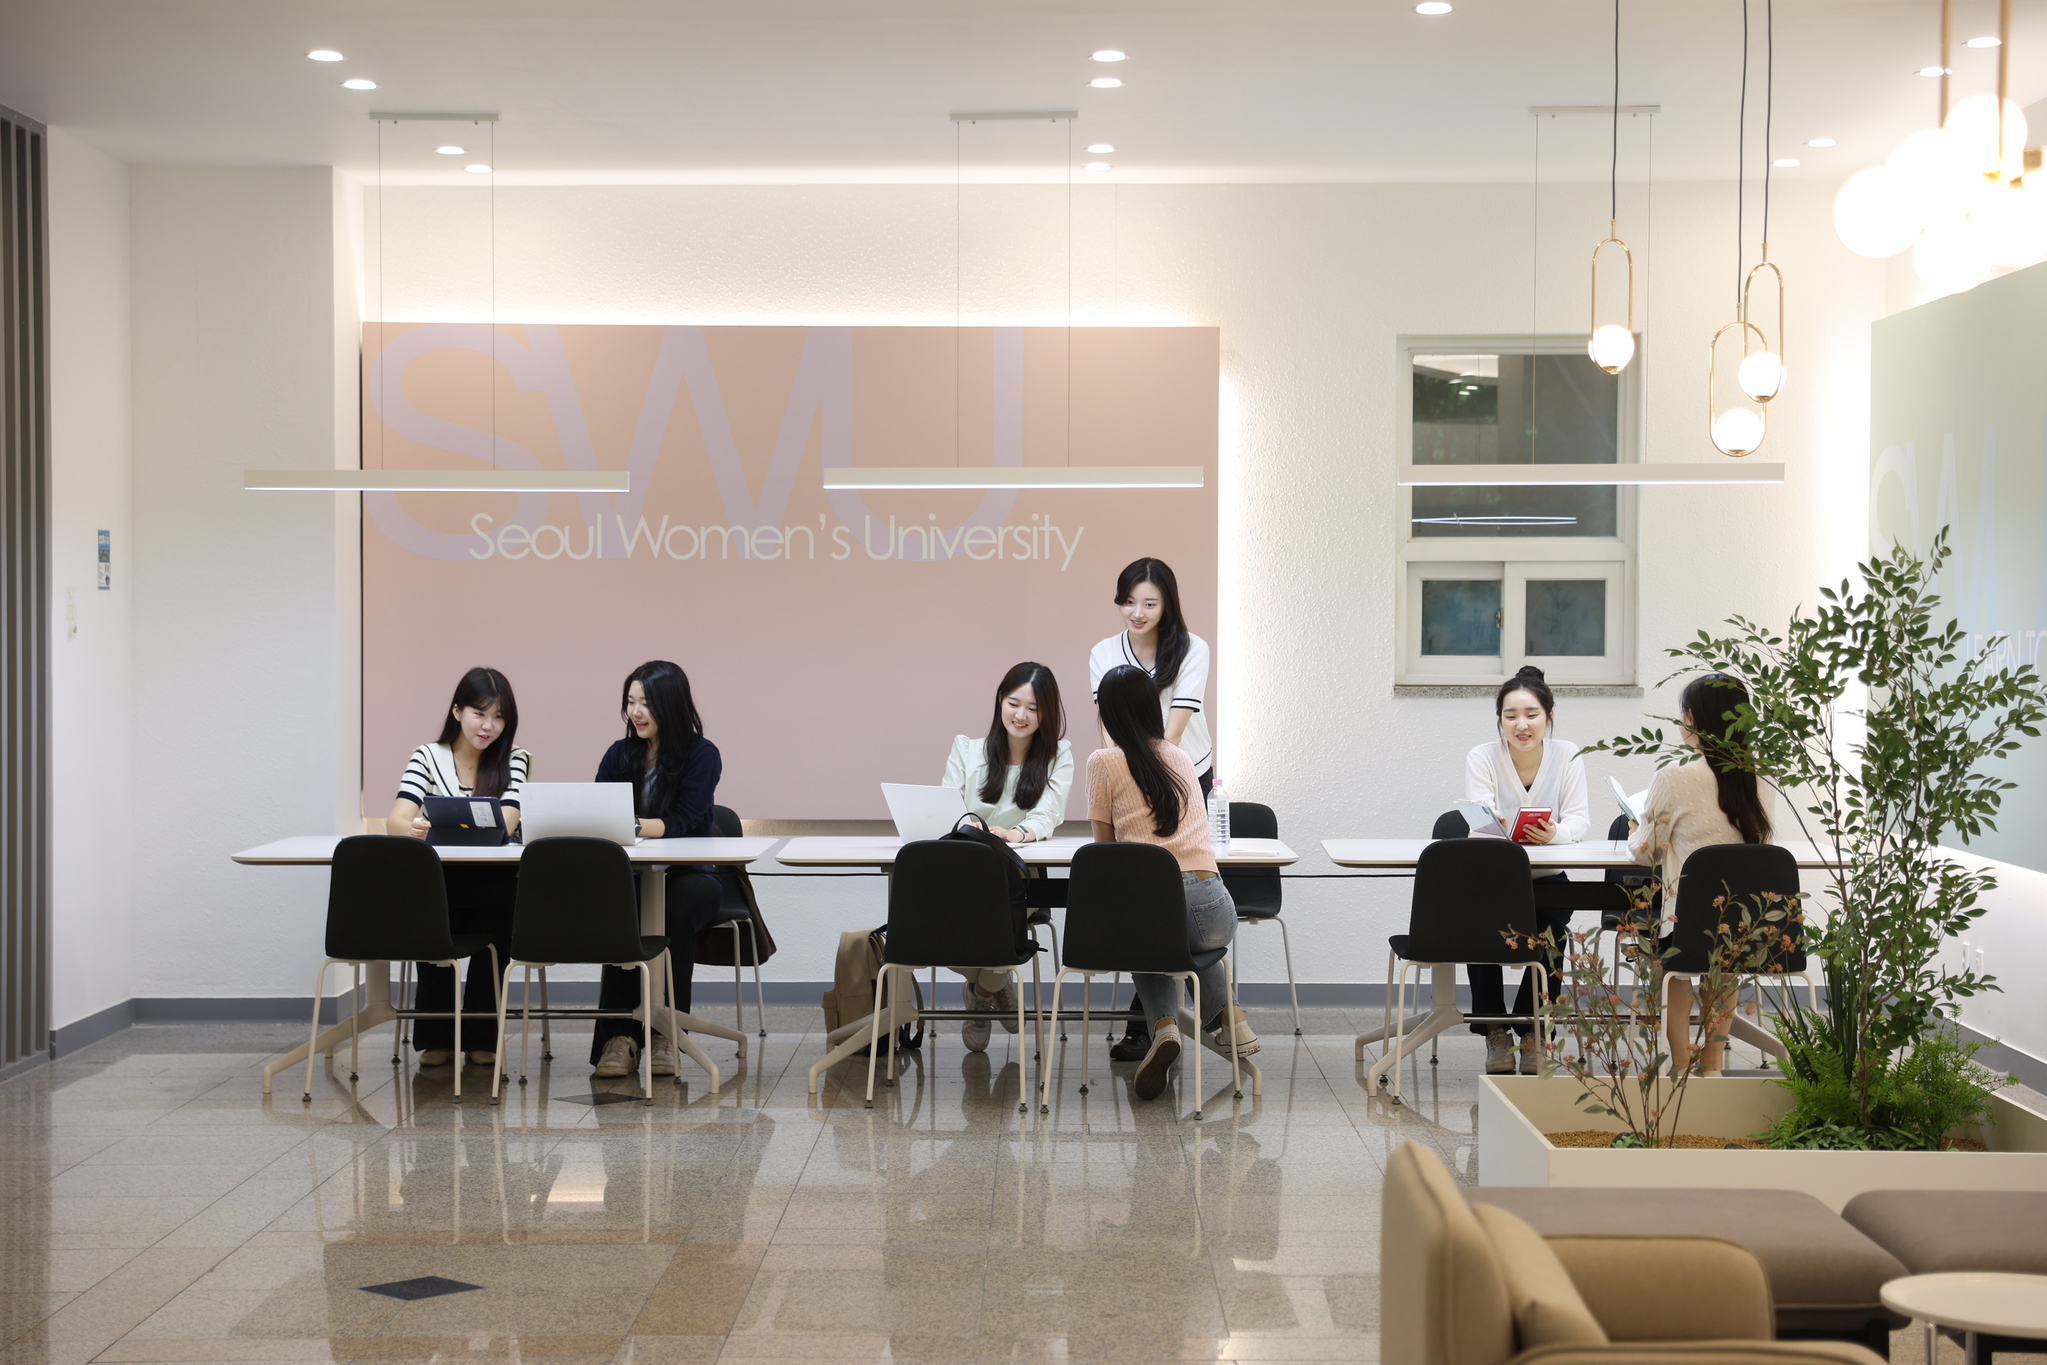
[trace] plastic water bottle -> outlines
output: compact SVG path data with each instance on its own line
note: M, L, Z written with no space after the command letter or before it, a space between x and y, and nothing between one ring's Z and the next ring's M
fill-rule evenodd
M1223 785L1218 781L1212 783L1208 801L1208 811L1213 851L1220 856L1228 853L1230 844L1229 798Z

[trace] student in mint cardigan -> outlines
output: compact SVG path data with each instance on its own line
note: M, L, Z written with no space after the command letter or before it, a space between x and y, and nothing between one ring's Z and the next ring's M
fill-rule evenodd
M639 835L645 839L707 837L713 835L712 808L722 766L719 750L705 737L685 671L670 661L653 661L636 668L627 678L620 703L627 734L608 748L598 767L596 782L632 782ZM718 884L702 871L676 865L665 872L666 929L673 959L677 1010L689 1009L697 933L719 919L721 900ZM590 1057L598 1076L625 1076L637 1073L640 1024L627 1017L597 1019ZM602 968L599 1007L626 1011L641 1005L639 972L609 966ZM675 1041L662 1035L656 1027L651 1072L657 1075L674 1075L678 1064Z

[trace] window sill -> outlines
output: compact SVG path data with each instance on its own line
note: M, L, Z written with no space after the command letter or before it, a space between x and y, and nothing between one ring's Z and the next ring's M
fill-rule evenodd
M1463 698L1490 697L1496 693L1498 684L1394 684L1393 691L1394 698ZM1559 698L1575 697L1640 698L1645 694L1641 686L1618 684L1553 684L1550 691Z

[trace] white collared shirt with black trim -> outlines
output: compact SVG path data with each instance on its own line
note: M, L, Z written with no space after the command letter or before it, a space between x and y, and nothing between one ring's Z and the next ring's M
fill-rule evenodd
M1210 666L1210 647L1200 636L1189 634L1187 652L1173 685L1160 693L1162 717L1169 719L1172 709L1192 712L1179 746L1187 753L1198 776L1211 770L1213 763L1212 743L1205 712L1205 693ZM1144 668L1132 651L1127 630L1102 640L1090 651L1089 664L1091 698L1097 692L1102 677L1112 668L1123 665Z

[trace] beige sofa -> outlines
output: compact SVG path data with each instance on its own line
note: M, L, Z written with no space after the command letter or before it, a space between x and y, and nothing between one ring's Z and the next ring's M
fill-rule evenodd
M1719 1238L1688 1236L1542 1236L1520 1218L1483 1202L1470 1203L1433 1151L1410 1141L1389 1159L1383 1202L1381 1277L1381 1360L1387 1365L1665 1365L1881 1365L1881 1357L1854 1343L1831 1341L1776 1342L1774 1305L1763 1268L1751 1251Z

